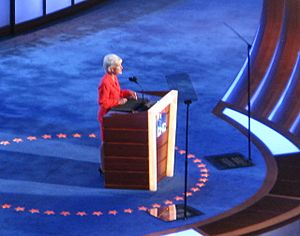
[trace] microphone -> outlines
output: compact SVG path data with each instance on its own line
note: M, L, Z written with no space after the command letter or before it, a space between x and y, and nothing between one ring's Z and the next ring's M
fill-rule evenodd
M129 77L129 81L134 82L134 83L138 84L137 79L137 77L133 76L131 77Z
M146 101L144 99L144 91L142 87L138 82L138 78L134 76L130 77L129 76L129 81L135 83L140 87L142 95L142 102Z

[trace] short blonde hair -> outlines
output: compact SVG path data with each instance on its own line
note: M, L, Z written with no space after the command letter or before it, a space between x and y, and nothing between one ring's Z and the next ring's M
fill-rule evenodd
M122 62L122 60L118 55L114 54L108 54L104 57L103 62L103 68L105 72L111 72L111 69L117 65L120 65Z

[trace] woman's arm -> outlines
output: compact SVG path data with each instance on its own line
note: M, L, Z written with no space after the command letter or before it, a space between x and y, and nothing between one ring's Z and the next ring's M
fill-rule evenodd
M104 83L99 88L99 105L106 110L107 110L119 104L119 100L121 100L117 97L113 98L109 96L111 92L112 87L111 86Z
M130 98L137 99L137 96L135 92L131 90L125 89L123 90L121 90L120 93L120 97L126 98Z

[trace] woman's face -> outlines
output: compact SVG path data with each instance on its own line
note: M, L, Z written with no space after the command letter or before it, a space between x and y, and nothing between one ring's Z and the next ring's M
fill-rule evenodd
M113 72L116 76L117 75L122 74L123 68L121 63L119 64L118 64L114 67Z

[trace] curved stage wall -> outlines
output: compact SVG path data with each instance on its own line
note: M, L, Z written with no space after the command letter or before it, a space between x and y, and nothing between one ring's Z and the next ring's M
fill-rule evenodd
M265 183L260 192L240 206L225 213L203 222L194 225L194 229L206 235L251 235L265 232L271 229L276 228L300 218L300 101L299 97L300 93L300 0L264 0L260 24L250 52L250 85L248 89L248 60L246 60L241 70L227 92L214 109L214 113L246 134L248 133L248 111L251 115L251 141L255 143L264 156L268 163L267 176ZM250 99L248 102L248 91Z
M0 15L0 36L11 35L25 31L33 29L37 27L66 16L71 15L75 13L83 10L93 6L105 0L1 0L0 3L1 14Z
M272 130L276 135L268 135L267 140L274 139L274 145L268 146L268 148L273 155L296 152L300 152L300 101L299 97L300 91L300 0L265 0L260 25L250 53L250 108L252 120L261 124L260 126L255 126L255 122L251 130L252 134L260 139L264 138L260 128L264 126ZM214 110L215 115L220 116L234 125L242 126L244 130L248 128L238 117L242 116L246 117L248 110L248 98L247 71L248 61L246 60L243 67L233 83L225 95ZM277 139L283 143L282 145L278 144Z

